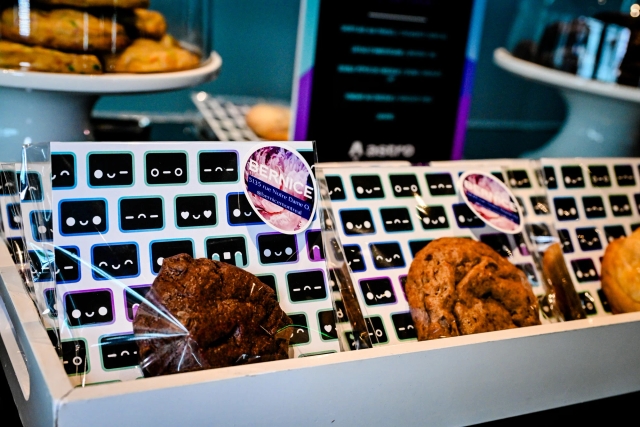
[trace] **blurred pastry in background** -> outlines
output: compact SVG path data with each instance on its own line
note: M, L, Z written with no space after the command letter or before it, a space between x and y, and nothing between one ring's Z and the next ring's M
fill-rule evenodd
M102 66L96 55L84 54L73 54L65 53L50 49L39 47L33 47L11 42L4 40L0 40L0 68L17 69L27 69L32 71L81 74L102 74Z
M149 7L150 1L148 0L37 0L38 3L49 5L62 5L82 8L93 7L107 7L130 8L145 8Z
M258 136L264 139L274 141L288 141L289 127L291 115L289 108L277 105L267 104L257 104L248 111L245 117L246 122L250 129Z
M601 287L607 298L614 314L640 311L640 228L628 237L622 237L611 242L606 249L602 262L602 272Z

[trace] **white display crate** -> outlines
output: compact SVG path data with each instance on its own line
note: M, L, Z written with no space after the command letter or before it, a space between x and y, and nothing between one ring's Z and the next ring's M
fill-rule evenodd
M468 425L592 400L640 390L640 313L598 318L426 342L401 344L360 351L289 360L78 388L72 387L5 248L0 247L0 330L4 344L0 349L0 357L24 426L55 426L59 427L128 425L156 427L165 425L250 426L270 425L287 426Z

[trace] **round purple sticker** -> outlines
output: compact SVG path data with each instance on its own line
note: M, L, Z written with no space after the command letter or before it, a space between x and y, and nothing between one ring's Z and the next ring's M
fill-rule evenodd
M494 176L488 173L471 171L461 175L459 182L459 187L460 193L468 206L481 220L491 227L499 231L510 234L516 234L522 231L523 223L521 212L519 206L515 197L504 183Z
M249 155L243 166L244 185L244 191L250 203L256 212L265 223L276 230L285 234L298 234L309 227L314 217L316 206L316 182L310 167L303 157L294 149L283 144L267 143L256 147Z

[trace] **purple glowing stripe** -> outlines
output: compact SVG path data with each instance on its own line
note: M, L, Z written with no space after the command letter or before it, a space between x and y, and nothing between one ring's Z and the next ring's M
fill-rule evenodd
M463 83L457 119L452 152L451 157L452 160L462 160L467 127L467 123L471 106L471 98L473 87L473 81L475 73L476 65L474 61L467 59L465 65Z
M311 101L310 97L312 88L313 74L313 68L312 68L300 78L298 92L298 98L295 133L294 136L294 140L299 141L305 141L307 138L307 134L309 119Z

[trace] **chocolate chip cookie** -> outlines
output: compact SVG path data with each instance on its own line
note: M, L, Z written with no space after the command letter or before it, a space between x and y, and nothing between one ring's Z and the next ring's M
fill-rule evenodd
M288 358L291 320L280 308L273 290L251 274L232 265L206 259L194 259L186 254L181 254L166 259L146 298L140 305L133 323L134 331L139 347L141 365L146 377Z
M538 303L524 274L507 260L483 243L468 239L456 238L442 238L432 242L418 253L411 265L406 286L406 293L419 340L426 340L529 326L540 324Z

